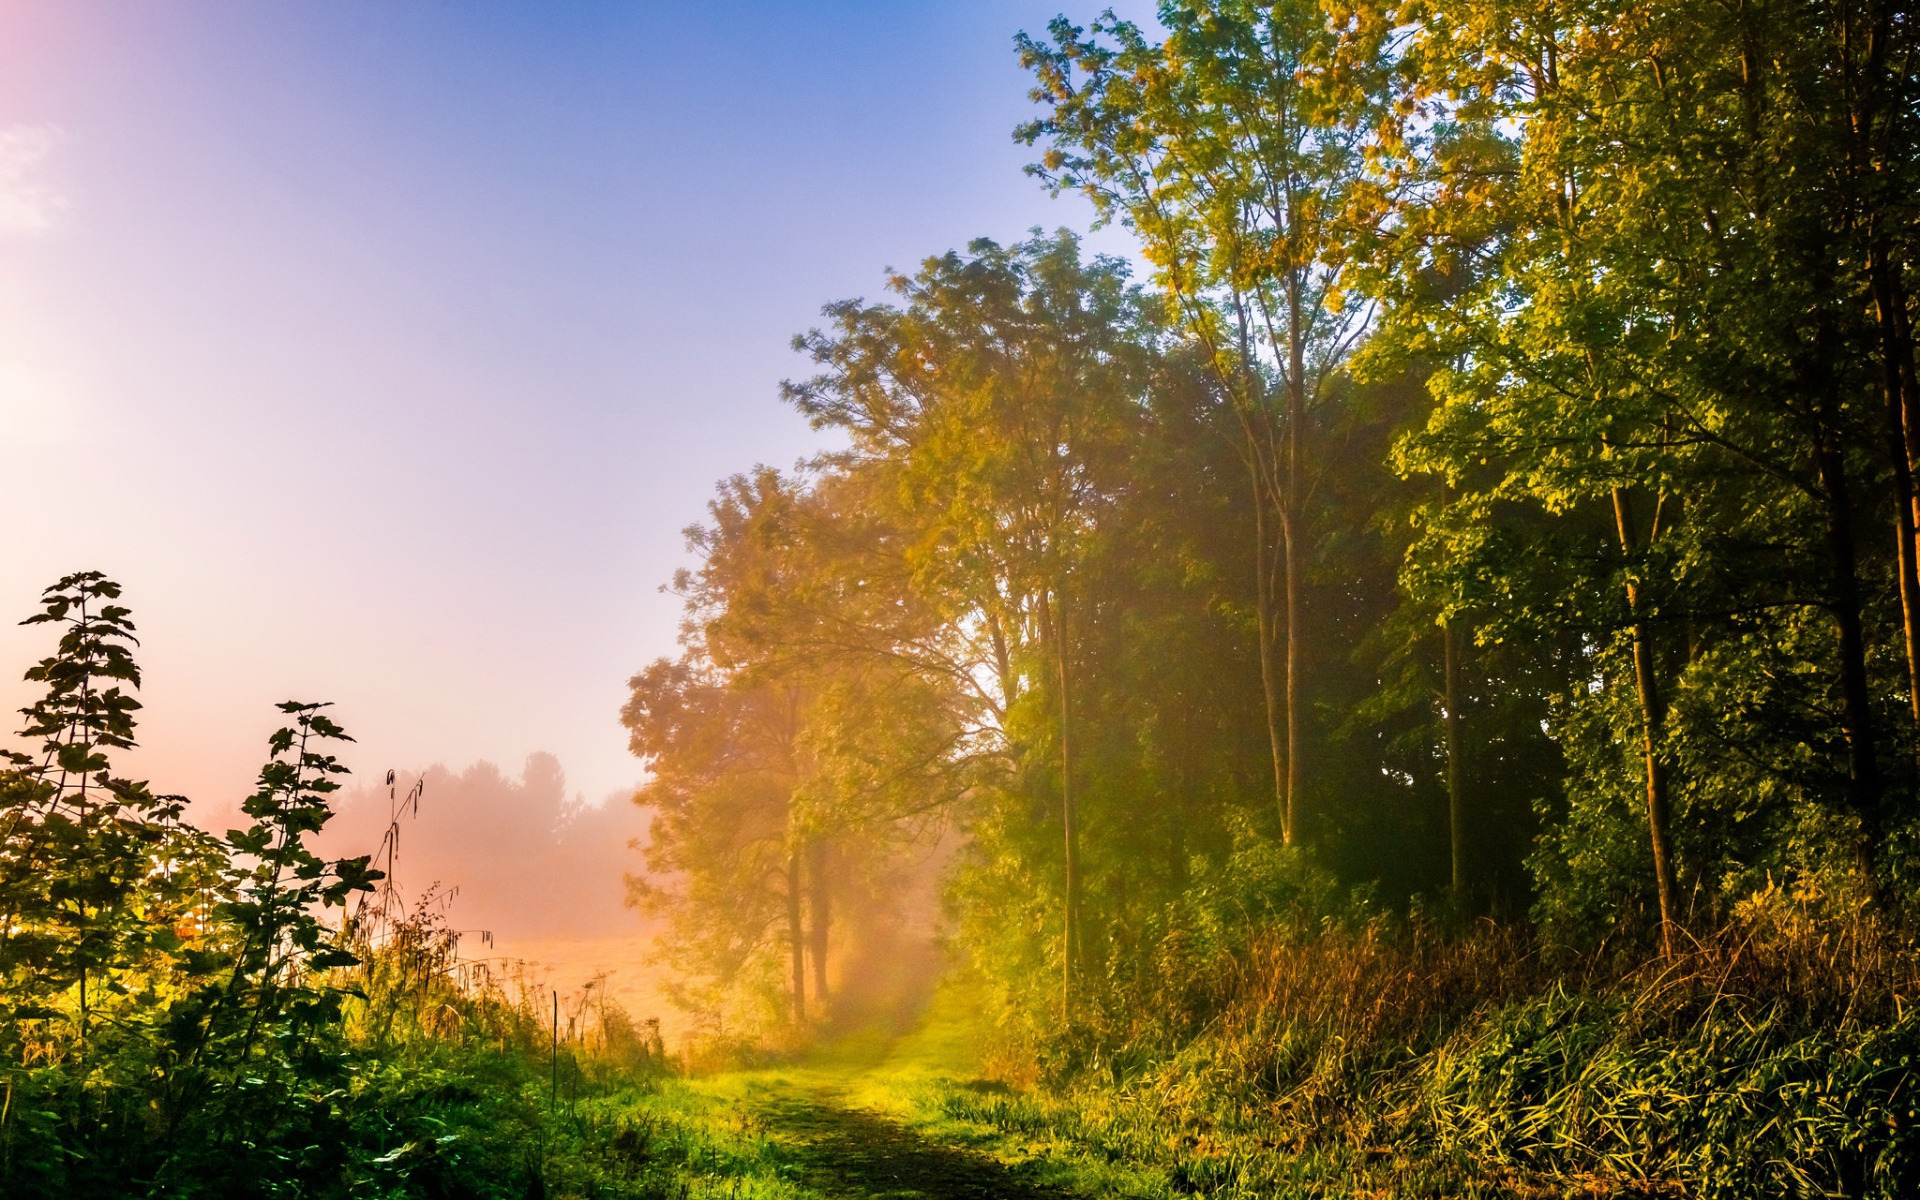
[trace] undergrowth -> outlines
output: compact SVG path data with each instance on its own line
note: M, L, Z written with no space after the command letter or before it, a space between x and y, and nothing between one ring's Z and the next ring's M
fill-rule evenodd
M1031 1088L940 1085L922 1091L923 1114L1081 1160L1091 1172L1120 1161L1149 1170L1140 1195L1680 1195L1722 1198L1790 1196L1902 1197L1920 1193L1920 1016L1920 950L1907 935L1821 897L1769 889L1749 899L1720 931L1670 958L1601 951L1579 956L1538 944L1520 928L1486 924L1464 934L1402 919L1330 924L1309 933L1268 932L1240 951L1199 958L1176 942L1162 947L1151 996L1112 997L1085 1026L999 1045L999 1073Z

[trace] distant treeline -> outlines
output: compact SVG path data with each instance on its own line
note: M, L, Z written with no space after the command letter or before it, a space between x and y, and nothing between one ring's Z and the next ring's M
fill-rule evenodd
M422 790L421 803L408 811L403 847L391 883L410 898L434 888L463 929L497 934L508 954L525 953L529 939L641 936L643 925L625 905L624 875L637 868L632 846L646 835L644 815L629 805L630 789L593 806L569 791L563 765L549 753L528 754L517 778L484 760L457 771L439 763L415 775L400 773L399 793L417 781ZM335 817L315 845L322 854L344 854L379 847L390 830L390 787L349 784L336 799Z
M762 468L724 482L673 589L687 599L684 651L637 674L625 719L650 770L651 864L685 964L729 996L757 995L802 1017L835 988L842 912L885 908L907 847L949 828L965 835L948 884L959 942L1032 1029L1079 1020L1149 988L1166 947L1360 909L1523 919L1547 944L1676 953L1771 887L1896 916L1912 893L1920 642L1914 474L1920 423L1912 328L1920 219L1920 104L1912 14L1887 2L1356 5L1219 2L1162 4L1158 32L1109 16L1018 40L1039 116L1019 130L1045 187L1082 193L1136 236L1152 274L1144 284L1064 231L1005 246L981 240L889 280L889 300L837 302L796 345L818 368L783 394L842 447L789 474Z

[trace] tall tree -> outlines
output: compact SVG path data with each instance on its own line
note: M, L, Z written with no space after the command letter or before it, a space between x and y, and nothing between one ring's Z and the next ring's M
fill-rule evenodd
M905 308L852 302L828 308L836 326L798 341L826 370L788 393L818 425L843 429L853 437L853 455L890 476L902 527L911 531L908 555L920 590L943 597L950 623L987 631L1009 699L1033 689L1051 698L1062 848L1062 1004L1069 1018L1084 951L1076 706L1080 627L1085 615L1081 570L1123 476L1133 427L1143 410L1154 323L1119 262L1081 259L1077 239L1063 232L1005 248L981 239L959 254L927 260L918 276L893 280Z
M675 954L688 970L728 986L750 975L770 948L784 946L789 960L787 1006L795 1022L805 1019L802 853L789 832L789 813L796 774L794 697L779 689L739 687L694 655L678 660L658 660L631 680L632 695L623 712L634 752L645 760L651 777L635 799L655 812L646 857L655 878L643 887L641 899L674 918Z
M1367 306L1338 285L1346 194L1361 178L1363 133L1377 120L1378 99L1355 71L1331 72L1337 34L1314 1L1163 3L1158 14L1169 35L1156 44L1136 25L1107 14L1086 31L1059 17L1049 26L1050 43L1020 35L1019 52L1039 83L1032 95L1048 112L1016 133L1024 142L1048 144L1036 172L1056 190L1077 189L1090 196L1103 216L1133 228L1183 329L1202 346L1235 421L1252 493L1256 643L1265 690L1275 794L1283 840L1296 841L1304 823L1310 740L1304 664L1312 628L1304 605L1315 534L1306 516L1317 456L1313 442L1336 372L1367 324Z
M1839 806L1857 826L1861 879L1871 888L1884 784L1876 706L1862 491L1893 482L1890 516L1906 509L1890 432L1893 390L1871 386L1872 219L1846 135L1847 19L1841 9L1811 3L1758 8L1624 3L1572 10L1469 5L1423 15L1404 35L1411 86L1378 148L1385 194L1393 193L1390 339L1446 365L1434 378L1441 407L1430 430L1409 444L1408 467L1436 470L1471 493L1452 528L1471 539L1493 518L1491 503L1524 501L1606 532L1614 544L1616 615L1592 612L1597 646L1619 645L1621 670L1597 662L1596 697L1624 679L1632 692L1652 881L1668 939L1678 919L1678 798L1684 791L1701 817L1743 765L1707 768L1713 743L1777 744L1780 729L1693 726L1682 709L1779 651L1749 691L1800 689L1808 664L1790 651L1818 619L1829 623L1823 665L1834 722L1813 740L1840 752ZM1896 602L1911 589L1905 551L1894 573ZM1435 297L1435 275L1466 281L1450 297Z
M966 785L971 706L958 694L922 607L898 590L885 532L864 518L841 474L786 476L762 469L723 482L706 524L687 530L700 564L675 576L674 587L688 602L681 657L657 662L634 678L624 718L652 776L636 799L657 812L648 863L673 882L641 887L641 898L673 916L678 951L686 964L725 987L763 967L777 945L784 953L788 1010L798 1023L827 1000L835 892L916 837Z

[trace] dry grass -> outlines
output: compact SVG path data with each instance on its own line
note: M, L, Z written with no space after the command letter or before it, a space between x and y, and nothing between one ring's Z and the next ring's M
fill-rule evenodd
M563 998L580 996L590 985L601 996L617 1004L638 1024L652 1018L660 1019L662 1036L671 1050L680 1047L691 1029L690 1017L671 1003L664 989L671 973L654 962L650 938L643 935L589 938L497 938L491 949L472 948L504 974L517 973L531 991L557 990Z
M1077 1070L1053 1076L1053 1097L945 1095L947 1113L1028 1137L1039 1129L1101 1156L1158 1165L1172 1190L1252 1196L1325 1189L1331 1194L1452 1194L1837 1195L1891 1197L1920 1194L1920 1017L1920 942L1852 905L1769 888L1743 903L1730 921L1671 958L1624 948L1577 954L1540 945L1521 928L1483 925L1464 933L1386 920L1260 935L1246 951L1201 956L1167 944L1138 993L1107 1004L1108 1024L1061 1035L1027 1063L1077 1061Z

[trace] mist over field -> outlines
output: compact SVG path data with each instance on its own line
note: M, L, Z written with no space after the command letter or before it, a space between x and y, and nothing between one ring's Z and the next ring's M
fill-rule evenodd
M649 820L632 802L632 790L612 793L593 803L569 789L564 768L553 755L537 752L527 757L515 776L484 760L458 770L437 764L417 772L397 772L394 785L357 779L340 793L338 813L319 841L329 855L374 854L383 843L395 806L405 803L416 784L422 785L417 809L409 803L398 821L400 832L394 875L401 892L417 899L433 889L448 900L448 915L457 929L486 930L512 942L555 939L644 938L649 925L627 902L626 876L644 871L641 855Z
M316 842L324 853L345 856L374 853L378 869L388 869L383 848L391 823L399 827L391 883L406 904L426 907L457 936L458 960L484 966L511 991L612 1001L635 1021L659 1020L664 1037L676 1046L692 1027L692 1017L669 993L673 975L656 944L661 923L629 904L629 876L645 873L642 855L649 820L628 789L608 794L595 804L571 788L556 756L537 752L526 758L516 776L485 760L459 769L437 764L420 771L396 771L393 783L357 779L340 793L337 814Z

